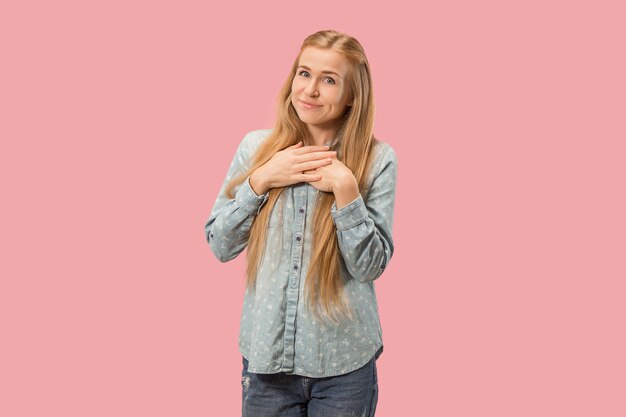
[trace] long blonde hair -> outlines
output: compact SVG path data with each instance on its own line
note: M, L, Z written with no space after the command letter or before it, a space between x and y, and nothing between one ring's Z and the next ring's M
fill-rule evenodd
M363 49L356 39L343 33L332 30L325 30L314 33L305 39L279 94L275 126L259 147L252 159L248 170L230 181L225 191L229 198L234 198L234 188L241 183L259 167L266 163L274 154L302 140L305 145L311 144L312 139L306 126L299 118L291 102L291 88L302 52L308 46L337 51L347 58L349 65L347 81L353 96L353 105L347 109L336 137L337 158L352 171L358 183L361 195L365 197L367 175L372 164L373 148L377 140L373 135L374 115L374 105L370 67ZM332 193L320 192L317 197L313 219L313 238L309 268L305 280L305 295L309 306L318 318L325 317L336 323L341 316L352 317L351 310L343 293L343 279L340 272L340 253L335 226L330 212L334 197ZM255 287L256 276L266 244L267 228L271 212L285 187L269 189L269 198L252 223L247 248L247 287Z

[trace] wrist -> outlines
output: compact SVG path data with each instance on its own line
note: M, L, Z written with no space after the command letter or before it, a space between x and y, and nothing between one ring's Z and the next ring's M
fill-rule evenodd
M336 194L339 193L352 193L356 190L358 193L358 184L355 177L352 174L334 183L331 187L331 191Z
M268 192L270 188L266 181L262 171L257 168L250 176L249 182L252 189L259 196L264 194Z
M360 194L358 186L359 185L353 175L352 177L337 183L338 184L333 185L332 189L335 199L335 203L338 210L356 199Z

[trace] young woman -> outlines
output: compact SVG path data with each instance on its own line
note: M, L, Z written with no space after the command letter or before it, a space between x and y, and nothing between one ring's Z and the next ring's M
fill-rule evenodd
M373 281L380 277L393 255L392 229L398 159L394 149L373 136L374 106L370 68L362 46L355 38L328 29L306 37L280 94L276 122L274 128L251 131L241 141L205 227L206 237L213 253L222 263L232 260L247 247L247 282L241 318L239 348L242 355L242 407L244 416L374 416L378 397L376 362L383 350L382 336Z

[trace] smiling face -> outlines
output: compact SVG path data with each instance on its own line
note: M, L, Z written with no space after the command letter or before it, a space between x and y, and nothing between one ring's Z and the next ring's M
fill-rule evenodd
M291 101L301 121L305 123L314 137L325 139L332 138L339 128L347 106L352 105L350 88L347 83L347 78L349 66L347 59L337 52L330 49L322 49L315 47L306 47L301 54L292 84Z

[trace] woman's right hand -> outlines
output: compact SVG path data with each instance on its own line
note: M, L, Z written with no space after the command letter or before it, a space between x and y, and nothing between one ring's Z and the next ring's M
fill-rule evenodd
M302 140L296 144L288 147L274 154L271 159L253 172L250 178L250 184L254 192L258 195L264 194L271 188L283 187L302 182L313 182L321 179L321 175L315 174L304 174L305 171L309 171L331 163L332 158L336 157L336 151L329 151L329 146L303 146Z

